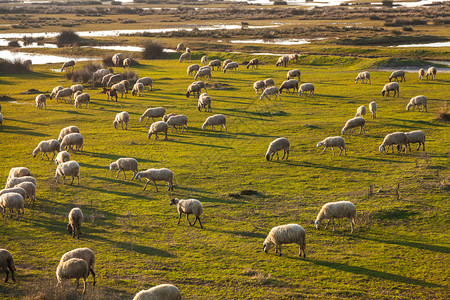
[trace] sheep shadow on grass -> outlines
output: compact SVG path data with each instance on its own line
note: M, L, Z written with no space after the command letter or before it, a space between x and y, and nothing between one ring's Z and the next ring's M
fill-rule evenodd
M396 245L408 247L413 247L419 249L425 250L442 253L449 254L450 254L450 247L435 245L428 244L417 242L412 241L390 240L386 240L378 238L367 237L359 236L352 236L355 238L359 239L366 240L383 243L392 245Z
M26 135L43 137L47 137L50 136L50 135L34 131L33 130L33 129L15 126L14 126L3 124L0 128L1 130L2 128L2 132L7 133L17 134Z

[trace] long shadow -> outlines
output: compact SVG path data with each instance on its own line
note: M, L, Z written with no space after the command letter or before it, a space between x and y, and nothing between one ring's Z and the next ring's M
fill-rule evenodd
M245 204L247 203L243 201L233 200L227 200L215 198L209 197L201 196L197 199L201 202L217 203L232 204Z
M88 113L84 113L80 111L76 110L70 110L64 111L66 110L61 110L48 108L45 110L49 111L62 112L70 114L81 115L89 116L93 116L93 114Z
M363 275L372 277L382 279L388 280L400 283L417 285L425 287L442 287L442 285L432 283L428 282L418 279L411 278L400 275L385 272L369 269L364 267L352 266L345 264L334 262L325 261L310 259L311 262L317 265L331 268L337 270L348 272L355 274Z
M93 157L97 157L111 160L111 162L116 160L122 157L125 157L122 155L108 154L104 153L94 152L84 151L84 150L78 154L85 155L87 155ZM136 158L136 161L137 159L139 163L143 162L150 163L156 163L160 161L158 161L140 158Z
M410 120L404 119L390 118L388 119L395 120L401 122L409 122L417 125L417 127L414 127L410 126L410 128L415 128L419 129L423 128L423 125L429 126L440 127L449 127L447 126L442 124L436 123L420 120Z
M2 129L1 132L6 133L10 133L26 135L37 136L43 137L50 136L50 135L38 132L32 131L32 129L15 126L7 125L3 124L1 128Z
M450 253L450 247L442 246L431 245L417 242L413 242L396 240L385 240L381 239L373 238L358 236L355 235L354 238L379 242L393 245L397 245L416 248L426 250L448 254Z
M268 234L256 233L258 232L242 231L236 231L220 230L216 229L204 228L203 230L215 232L218 232L226 234L231 234L246 237L252 238L265 239L267 235Z
M119 178L115 178L117 174L117 170L113 170L112 172L114 172L114 178L109 178L96 176L92 176L90 177L99 180L105 181L117 184L118 183L126 185L138 187L142 185L139 184L134 182L129 181L131 179L132 175L132 174L128 172L128 175L131 175L127 177L128 181L127 181L123 180L123 173L122 171L119 175Z
M396 163L410 163L407 161L401 161L389 159L379 158L361 157L356 157L357 159L373 161L381 162ZM391 152L390 153L391 155Z
M338 171L351 172L374 173L379 173L381 172L371 170L359 169L351 168L347 168L330 166L320 165L315 163L309 162L301 162L285 161L279 160L281 161L272 161L275 163L283 163L294 166L300 166L312 168L315 168Z
M191 142L177 141L173 140L171 141L175 143L186 144L198 146L208 147L217 148L228 149L232 149L234 148L230 147L214 145L203 144Z
M182 190L190 192L205 194L210 194L212 193L204 190L201 190L190 187L178 186L177 184L176 189L178 190Z
M27 121L23 120L13 119L15 120L10 120L10 121L23 123L35 125L42 125L42 123L34 122ZM6 120L8 120L7 118Z
M105 166L100 166L92 164L84 163L79 162L79 165L82 167L90 168L99 169L109 170L109 167Z
M142 198L142 195L130 193L128 192L122 192L109 190L98 188L93 188L80 185L76 187L87 190L91 190L97 192L111 194L113 194L121 196L137 198Z

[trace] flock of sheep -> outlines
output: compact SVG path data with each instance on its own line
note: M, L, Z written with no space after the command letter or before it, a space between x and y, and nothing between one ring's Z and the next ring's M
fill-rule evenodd
M49 153L53 154L52 159L57 165L54 179L58 182L61 177L64 185L67 176L72 178L71 185L76 177L79 185L80 166L76 161L72 160L68 151L82 151L84 141L78 126L68 126L61 130L58 139L52 139L40 142L32 153L35 158L39 152L50 160ZM17 212L17 218L24 213L25 198L29 198L31 206L36 199L36 181L27 167L15 167L10 171L5 188L0 191L0 212L4 216L7 209ZM56 270L58 284L64 279L76 278L76 288L81 278L84 284L83 293L86 289L86 279L91 273L95 284L95 256L93 251L87 248L79 248L63 254ZM314 96L314 84L310 83L299 84L301 73L297 68L287 72L287 79L277 88L271 78L256 81L253 86L256 93L260 92L260 99L275 97L275 101L284 90L295 92L300 96L305 93ZM299 255L305 257L306 233L303 227L297 224L274 226L263 243L263 249L266 253L275 246L275 252L281 255L281 245L294 243L299 245ZM168 183L168 190L173 191L173 172L166 168L139 171L137 159L131 158L120 158L110 164L110 171L118 169L117 178L122 171L126 181L125 171L133 172L131 179L146 179L143 191L151 181L158 192L156 181L164 181ZM166 114L164 107L156 107L145 110L138 122L153 120L148 133L148 139L154 134L157 140L159 133L164 133L167 140L168 128L187 130L188 117L184 115ZM332 222L334 232L334 218L347 218L351 226L351 234L355 230L356 206L349 201L327 202L320 210L315 222L317 230L324 219ZM230 60L223 61L213 60L208 63L208 56L203 56L200 62L202 66L194 64L187 67L187 75L194 76L194 80L201 78L211 79L212 71L222 68L224 73L231 70L238 71L239 64ZM399 153L405 146L405 153L410 143L417 143L425 149L425 134L422 130L407 133L395 132L387 135L378 149L381 152L397 145ZM112 74L106 69L100 69L93 74L93 79L99 79L106 86L103 90L111 101L119 92L126 96L130 83L117 74ZM196 199L181 199L173 198L169 204L177 207L179 225L182 214L186 214L187 222L193 227L197 221L203 229L200 217L203 212L202 203ZM83 92L83 85L77 84L69 88L55 87L50 96L50 100L54 97L57 102L65 98L70 102L73 96L75 108L84 104L87 109L90 103L90 95ZM181 299L181 294L177 287L169 284L163 284L136 294L134 299ZM186 97L193 95L198 97L198 110L211 111L211 97L206 93L199 94L207 85L202 81L194 81L187 89ZM265 156L269 162L276 155L279 160L278 152L283 151L282 159L289 159L290 142L286 137L280 137L270 143ZM69 211L67 229L70 234L79 239L84 218L81 209L76 207ZM342 129L341 134L359 127L359 133L364 132L366 107L361 105L357 110L355 117L348 120ZM15 265L11 253L5 249L0 249L0 266L6 274L5 283L9 278L9 273L14 282ZM337 147L346 154L345 139L339 136L331 136L317 143L317 147L324 147L322 154L329 148ZM136 81L132 90L132 96L142 96L145 85L152 91L153 83L151 78L145 77ZM207 118L202 126L203 131L208 126L220 126L226 130L226 116L218 114ZM129 112L119 112L112 123L116 130L118 126L127 129L130 118ZM405 109L421 105L426 110L427 98L421 95L412 98ZM394 90L394 96L399 93L399 82L390 82L383 87L382 96ZM299 59L297 54L280 57L275 66L287 67L290 61ZM120 53L112 56L115 67L123 60L123 67L130 67L131 59L124 59ZM428 78L435 79L436 69L431 67L426 73L422 68L419 72L419 79ZM371 83L370 73L366 71L358 74L354 82ZM46 97L43 93L36 97L36 108L41 109L46 107ZM392 73L388 81L400 78L400 82L405 80L405 72L400 70ZM376 119L377 105L374 101L368 104L372 119ZM191 60L190 48L186 48L185 52L181 54L179 61ZM260 63L256 58L247 63L247 68L257 68ZM75 62L69 60L62 68L74 67ZM196 217L193 223L189 220L190 213ZM176 50L181 50L185 46L180 44ZM0 125L3 118L0 112ZM161 117L161 121L154 120Z

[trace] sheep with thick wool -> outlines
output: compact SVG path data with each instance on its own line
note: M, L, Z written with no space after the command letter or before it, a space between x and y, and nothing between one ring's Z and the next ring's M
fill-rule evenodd
M41 94L37 95L35 99L36 107L38 109L43 109L45 107L46 109L46 96L44 94Z
M135 295L133 299L134 300L181 300L182 298L181 294L178 288L175 286L171 284L162 284L151 288L147 290L142 290Z
M69 126L62 129L61 130L58 139L59 142L61 143L64 137L69 134L72 133L79 133L80 131L78 127L76 126Z
M259 59L255 58L254 58L250 60L246 66L246 67L248 70L250 66L253 68L258 68L259 64Z
M182 128L182 132L184 132L184 128L186 128L187 131L188 129L188 125L187 127L188 120L187 116L183 115L177 115L170 117L167 121L168 126L172 126L172 132L175 127L176 132L177 130L177 126Z
M77 290L79 283L79 278L83 279L83 295L86 291L86 281L89 273L89 269L88 265L85 260L77 258L73 258L58 264L56 271L56 275L58 283L58 285L61 284L63 279L71 279L76 278L76 285L75 290Z
M306 257L305 251L306 245L306 232L303 227L297 224L288 224L277 226L272 228L265 240L263 244L263 249L266 254L275 245L275 251L280 257L282 254L281 249L281 245L294 243L299 245L299 257L303 252L303 257Z
M42 152L42 159L44 158L44 154L48 159L50 159L47 153L53 153L52 160L53 160L57 152L59 151L60 147L60 143L59 141L55 139L50 139L52 140L41 141L33 151L32 154L33 157L36 157L39 152Z
M369 111L371 112L371 116L372 118L376 118L377 107L377 103L374 101L373 101L369 103Z
M387 96L389 96L390 91L394 91L394 93L393 97L395 97L396 93L398 98L399 96L399 84L397 82L393 82L385 84L382 90L382 96L384 96L387 92Z
M99 69L94 72L92 76L93 81L97 81L98 79L102 79L105 75L110 74L110 71L108 69L104 68L100 69Z
M345 124L341 131L342 136L345 132L349 131L349 133L353 131L353 129L359 127L360 129L358 134L360 134L362 130L365 134L365 119L361 117L355 117L353 118L348 120Z
M62 90L64 88L61 86L56 86L58 87L54 87L50 95L50 100L54 99L52 98L55 97L57 95L58 91Z
M142 77L144 78L140 78L135 82L139 83L139 82L144 84L144 86L149 86L149 91L151 91L153 86L153 80L149 77Z
M101 82L102 86L106 86L109 80L113 75L114 77L114 73L108 73L104 75L103 76Z
M125 58L123 61L123 65L124 69L126 68L130 68L132 63L132 59L130 58Z
M23 182L31 182L36 186L37 186L37 182L35 178L31 176L23 176L21 177L14 177L9 179L6 184L5 188L10 188L14 187L19 184Z
M275 95L275 97L274 102L277 98L281 101L280 92L277 86L266 87L265 89L260 96L260 100L264 99L262 98L268 98L266 99L271 100L271 96L274 95Z
M132 90L132 96L136 96L136 95L140 97L144 95L144 85L141 83L135 83Z
M397 82L399 77L400 78L400 82L402 81L406 81L405 76L405 71L401 70L397 70L392 72L389 78L389 82L390 81L393 79L395 79Z
M203 90L204 88L205 92L207 92L206 85L203 81L196 81L191 84L195 84L199 86L200 86L200 92L202 88Z
M59 177L63 177L63 184L65 184L65 178L66 176L70 176L73 178L70 184L71 186L76 176L77 180L77 184L79 185L80 168L79 164L75 161L68 161L63 163L62 163L57 166L54 179L58 184L59 182Z
M427 111L427 99L424 95L420 95L412 98L411 99L407 105L406 108L407 112L412 106L412 111L414 111L416 106L418 106L418 110L424 112L422 111ZM419 108L420 104L422 107L422 109Z
M170 117L178 115L175 113L169 113L171 114L167 114L162 117L162 121L167 122Z
M240 71L239 70L239 64L236 62L230 62L223 68L223 72L225 73L229 70L234 70L236 72Z
M119 82L111 86L111 90L116 90L117 94L119 93L121 94L121 98L124 98L124 94L126 99L127 97L127 91L124 84Z
M163 168L159 169L148 169L144 171L138 172L135 177L136 179L141 180L141 178L145 178L147 180L144 186L143 191L145 190L149 182L153 182L157 193L158 191L158 187L157 189L156 181L166 181L168 184L168 191L173 191L173 178L174 176L172 171L166 168Z
M288 56L290 61L294 61L298 62L298 58L299 58L298 54L294 53L296 54L289 54Z
M67 229L69 233L69 235L70 233L74 239L76 233L77 237L78 240L81 233L81 226L84 220L84 216L80 208L76 207L70 210L68 217L69 222L67 225Z
M123 75L121 74L115 74L111 76L106 84L107 87L112 87L116 84L120 83L123 79Z
M208 65L210 66L213 71L215 67L216 68L217 68L218 71L221 67L221 61L217 59L213 59L215 60L210 61Z
M232 60L230 59L225 59L222 64L222 69L224 69L227 65L227 64L232 62Z
M415 130L417 131L405 132L407 139L409 151L411 151L410 143L419 143L417 150L419 150L421 145L423 145L423 151L425 151L425 134L424 132L420 130Z
M181 224L180 223L181 217L183 213L186 214L186 218L190 226L194 226L197 220L199 221L201 228L203 228L200 218L200 216L203 212L203 208L201 203L199 200L195 199L182 199L174 198L170 200L170 205L175 205L177 208L178 213L179 217L177 225ZM195 217L194 223L191 224L191 223L189 219L189 214L193 214Z
M65 151L60 151L57 155L55 159L55 164L59 164L70 160L70 156L69 152Z
M305 96L308 96L307 92L309 92L309 96L314 96L315 89L314 84L310 83L305 83L301 85L298 91L298 96L301 96L304 92Z
M26 167L13 167L12 169L11 167L7 180L11 179L10 178L27 176L31 176L31 171Z
M259 80L255 82L254 81L253 88L254 89L256 94L258 94L258 91L261 90L261 94L265 88L265 86L264 81L260 80Z
M289 62L289 56L283 56L279 57L276 63L276 65L277 67L282 66L287 67L287 66Z
M221 132L224 127L227 132L226 119L226 117L222 114L215 114L217 115L210 116L206 119L202 126L202 130L206 130L207 126L211 126L212 130L216 131L214 126L221 126L220 130Z
M83 136L79 133L74 132L76 133L70 133L64 136L60 146L60 151L63 151L67 147L71 150L78 151L82 151L83 147L83 143L84 141ZM73 148L73 146L75 146L75 150Z
M140 124L146 117L147 119L145 123L146 125L151 117L154 123L155 122L154 118L156 117L157 118L162 117L164 116L166 112L165 108L161 107L158 107L154 108L149 108L143 113L139 119Z
M125 130L127 130L127 126L130 118L129 113L125 111L124 111L117 114L116 113L115 119L113 122L113 126L116 130L118 126L120 123L122 128L123 130L123 124L125 124Z
M356 112L355 117L362 117L363 117L363 119L366 114L366 107L363 105L362 105L358 107Z
M87 248L78 248L67 252L61 257L60 262L61 263L73 258L83 259L87 264L89 269L89 273L91 273L93 277L93 283L94 287L96 285L95 266L95 255L93 251L91 249Z
M392 152L394 152L394 148L393 145L397 145L398 150L399 154L402 150L404 144L405 148L405 154L407 151L408 139L405 133L403 132L395 132L390 134L386 135L382 143L379 147L379 152L382 153L386 148L386 153L388 153L389 149L389 147L392 147Z
M176 50L177 51L182 51L185 47L184 43L181 42L177 45Z
M282 160L286 157L286 161L288 159L289 155L290 147L290 143L288 139L284 137L281 137L276 139L270 143L267 151L265 156L267 161L268 161L272 160L274 155L277 154L277 160L279 160L278 150L279 151L283 150L283 155Z
M184 61L191 61L191 53L189 52L185 52L181 54L179 60L180 63Z
M340 150L339 156L340 155L341 155L343 149L344 151L344 155L346 155L345 141L344 138L343 138L339 136L335 136L331 137L328 137L325 139L317 143L317 147L325 146L322 152L319 154L323 154L326 150L327 148L331 147L333 154L335 156L334 147L338 147Z
M197 83L192 83L192 84L188 86L186 94L187 99L192 94L194 97L197 93L197 97L201 96L200 95L201 89L200 85L196 84Z
M124 58L123 54L121 53L117 53L112 56L112 62L115 66L116 67L117 67L121 64L120 63Z
M298 79L298 81L300 81L301 71L298 69L292 69L294 70L289 70L287 73L287 80L289 80L289 79L297 77Z
M263 81L264 83L265 88L272 86L276 85L275 84L274 79L270 78L268 78Z
M23 196L23 198L27 197L30 201L31 205L34 205L34 203L36 199L36 186L31 182L22 182L15 186L14 188L23 189L25 192L25 196Z
M200 112L203 107L204 109L204 111L212 112L211 107L212 100L210 96L206 93L204 93L200 95L198 99L198 109Z
M20 212L21 210L23 215L24 213L24 207L25 203L24 198L21 194L14 192L11 192L3 194L0 197L0 213L4 216L6 212L7 209L9 209L11 213L11 218L15 209L16 211L17 209L17 220L19 220L20 216Z
M355 83L358 83L359 80L361 80L361 83L370 83L371 85L371 77L369 72L365 71L364 72L360 72L357 76L355 80Z
M207 65L208 63L208 57L205 55L201 57L201 63L202 67L203 65Z
M436 75L437 71L435 67L430 67L427 71L425 75L425 76L428 80L429 76L432 80L434 80Z
M2 190L0 190L0 196L7 193L16 193L20 194L23 198L24 200L27 194L27 193L24 188L20 187L17 185L11 188L6 188ZM26 182L29 183L31 182Z
M69 88L64 88L60 90L56 93L55 99L57 103L61 98L61 100L67 97L68 98L67 101L72 101L72 95L73 93L71 89Z
M78 91L83 92L83 88L84 89L82 85L80 84L75 84L77 85L73 85L69 88L72 90L72 93L76 93Z
M353 233L355 224L356 212L356 207L352 202L348 201L340 201L336 202L330 202L323 205L317 216L315 222L315 226L318 230L323 219L330 219L325 227L326 230L330 221L331 221L333 225L333 233L335 230L335 226L334 219L336 218L340 219L341 218L347 218L351 225L351 233Z
M118 178L121 171L123 172L124 176L124 180L126 180L125 170L126 171L132 171L133 173L131 180L133 180L138 172L138 162L136 159L132 158L119 158L119 159L115 161L110 164L110 171L113 171L114 169L118 169L118 172L116 178Z
M424 76L425 78L425 74L426 74L424 69L422 67L420 70L419 68L418 74L418 78L419 80L423 80Z
M198 64L192 64L187 67L187 75L190 76L194 75L199 71L200 67Z
M291 94L290 89L294 90L291 92L293 93L298 92L298 84L299 84L297 80L295 79L289 79L291 80L287 80L282 83L279 89L280 95L285 88L289 94L290 92Z
M75 99L74 104L75 108L80 107L81 109L83 103L84 105L85 103L85 108L90 108L90 104L91 98L89 94L87 93L82 93L73 98Z
M194 79L195 80L197 80L199 78L209 78L211 81L211 69L207 68L202 68L195 74Z
M9 273L11 273L11 277L14 283L16 281L14 275L16 269L15 265L14 260L11 253L8 250L4 249L0 249L0 269L1 269L5 272L6 276L5 280L4 281L5 283L8 282L9 277Z
M65 71L63 70L70 67L72 67L72 71L74 71L74 67L76 63L74 60L70 60L68 61L63 63L61 70L61 72Z
M162 121L159 121L152 123L149 130L147 136L149 140L154 133L155 135L155 139L158 139L158 134L159 132L163 132L165 135L164 141L165 140L167 140L168 125L166 122Z

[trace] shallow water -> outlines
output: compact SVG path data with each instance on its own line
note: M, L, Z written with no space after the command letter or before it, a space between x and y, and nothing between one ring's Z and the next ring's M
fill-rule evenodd
M143 47L133 46L125 46L115 45L111 45L109 46L82 46L85 48L92 48L106 50L126 51L135 52L141 52L145 49ZM173 52L177 52L175 50L169 49L163 49L163 52L169 53Z
M49 55L34 53L18 52L14 52L7 50L0 50L0 58L5 59L11 60L18 59L30 59L32 62L32 64L38 64L57 63L61 63L65 62L69 60L80 61L96 60L100 60L103 58L95 57L69 57L53 55Z
M303 39L255 39L253 40L231 40L228 42L233 43L240 43L261 44L265 44L284 45L294 45L307 44L311 43L310 41Z
M450 42L435 42L435 43L417 44L408 44L393 46L389 46L392 47L450 47Z
M58 48L56 44L47 43L39 44L36 42L34 42L26 45L25 46L23 41L18 41L19 44L21 48ZM10 41L6 39L0 39L0 46L8 46L8 44Z
M338 6L343 3L350 2L347 0L320 0L308 2L304 0L300 1L294 0L285 0L287 3L287 5L293 5L316 6ZM421 0L423 1L405 2L399 2L395 1L396 5L408 7L416 7L430 4L434 2L438 2L440 0ZM248 4L261 5L273 5L273 0L228 0L235 2L247 2ZM372 5L380 5L381 7L381 2L371 2Z

